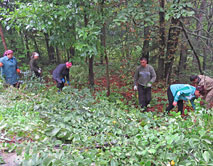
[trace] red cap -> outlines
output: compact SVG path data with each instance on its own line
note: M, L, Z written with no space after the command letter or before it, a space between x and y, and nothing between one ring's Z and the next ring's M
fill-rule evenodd
M13 51L12 50L8 50L4 52L4 56L7 56L9 54L13 54Z
M72 65L72 63L70 62L66 62L66 66L69 67L73 66Z

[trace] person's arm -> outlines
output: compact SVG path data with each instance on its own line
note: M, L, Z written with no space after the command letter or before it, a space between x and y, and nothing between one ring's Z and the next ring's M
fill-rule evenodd
M3 69L3 65L4 67L2 60L2 58L0 58L0 74L2 79L4 79L3 75L4 77Z
M174 98L174 102L178 102L178 101L180 97L183 93L183 91L179 91L175 94Z
M69 85L70 85L70 81L69 70L66 76L65 75L67 83Z
M134 76L134 86L137 86L138 76L139 78L138 74L139 76L139 68L136 68L136 70Z
M0 58L0 67L3 67L4 66L3 62L3 58Z
M150 69L151 77L151 78L150 82L153 83L155 82L156 78L156 73L153 67L151 65L150 67L151 71Z
M194 99L191 99L190 101L192 106L195 111L196 108L194 103Z
M62 73L62 72L64 68L64 67L65 66L61 65L57 67L57 71L55 73L55 80L56 78L57 82L62 83L62 79L61 81L62 75L61 77Z
M15 58L16 68L17 73L20 73L21 72L18 66L18 63L15 57L14 60Z

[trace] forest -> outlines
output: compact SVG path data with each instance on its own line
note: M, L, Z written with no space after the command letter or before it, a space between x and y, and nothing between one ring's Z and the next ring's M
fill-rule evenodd
M167 88L174 84L187 84L194 86L189 77L193 75L203 75L213 78L213 0L91 0L0 0L0 132L0 165L5 166L123 166L213 166L213 108L213 102L208 103L200 97L194 100L195 110L190 102L184 102L182 114L176 106L170 113L165 114L168 105ZM134 87L134 76L137 68L141 63L141 56L147 60L148 65L152 66L156 74L156 80L151 83L151 100L146 109L142 109L140 105L140 97ZM4 77L3 69L5 65L1 67L1 63L7 50L12 50L19 69L18 76L19 88L8 85ZM53 73L59 64L64 64L67 68L67 63L71 64L68 75L70 79L63 82L63 90L59 91L57 81L53 77ZM35 51L39 57L38 62L40 77L36 77L31 71L30 64ZM211 104L211 109L206 108L206 104Z

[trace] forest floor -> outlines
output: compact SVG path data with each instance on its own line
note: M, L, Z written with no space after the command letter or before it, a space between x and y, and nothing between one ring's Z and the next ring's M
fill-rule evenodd
M119 94L125 98L121 99L122 100L123 100L125 104L129 105L130 103L134 105L137 109L138 107L136 99L137 100L138 100L137 96L137 92L134 91L133 88L132 82L128 84L126 80L120 76L115 74L110 76L110 81L111 93ZM154 111L160 112L164 112L165 106L167 102L166 92L166 88L158 88L158 83L154 83L153 85L152 92L152 96L153 96L152 100L154 101L147 110L147 112ZM1 161L0 166L16 166L18 158L15 152L7 153L3 151L0 151L0 162L2 157L3 162L4 160L4 164L1 164L2 163ZM105 77L102 77L95 80L95 92L99 92L107 89L107 81ZM189 111L191 108L187 106L186 106ZM51 81L52 80L48 80L47 82ZM51 85L55 86L54 84Z
M138 100L138 92L133 90L133 85L129 85L122 80L124 79L117 75L111 75L110 78L111 93L113 92L118 93L123 96L126 100L126 104L128 104L128 101L132 101L133 102L135 107L137 108L139 107L136 100ZM162 87L166 84L162 82L156 82L153 84L152 91L152 97L153 103L151 100L151 103L149 107L147 108L147 112L153 112L155 111L160 112L164 112L168 102L167 97L167 88L159 88ZM95 85L98 85L98 88L95 88L96 91L99 91L106 90L107 86L107 81L105 77L104 77L96 79L95 81ZM192 111L192 108L188 106L185 103L184 108L185 109ZM122 91L123 88L126 87L126 89ZM181 116L185 116L184 114Z

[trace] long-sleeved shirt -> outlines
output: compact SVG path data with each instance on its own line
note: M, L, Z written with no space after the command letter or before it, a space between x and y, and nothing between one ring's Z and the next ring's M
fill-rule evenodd
M17 61L15 57L12 57L10 60L7 56L3 56L5 57L0 58L0 62L3 64L2 69L3 76L5 79L6 83L12 85L18 82L18 75L16 69L18 68L17 65Z
M60 83L62 83L61 79L66 77L66 80L69 81L69 70L66 66L66 64L59 64L55 69L53 72L53 79Z
M197 76L201 79L200 80L198 84L198 86L203 86L205 90L210 91L212 88L213 90L213 79L207 76L203 75L199 75Z
M141 66L141 65L137 67L136 72L135 70L134 81L134 85L135 85L139 84L143 86L147 86L148 83L152 83L155 82L156 78L156 74L154 69L151 65L147 64L146 67Z
M32 58L31 57L30 63L30 67L31 71L38 72L39 68L36 61L38 61L36 59Z
M195 87L188 84L172 84L174 85L170 85L170 89L174 97L174 101L177 102L180 100L189 101L191 102L193 108L195 109L194 100L196 98L195 96L195 92L196 88Z

